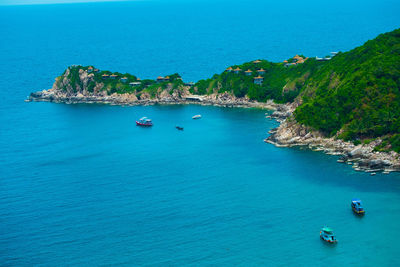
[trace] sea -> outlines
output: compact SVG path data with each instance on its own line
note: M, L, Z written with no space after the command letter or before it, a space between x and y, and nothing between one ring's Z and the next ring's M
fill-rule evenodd
M372 175L354 171L350 165L337 163L337 157L301 148L279 148L263 142L277 122L266 118L267 110L192 105L117 106L93 104L59 104L44 102L23 102L31 92L51 88L55 78L72 64L90 65L107 70L132 73L143 79L179 72L185 81L197 81L221 72L228 66L261 58L279 62L299 54L311 57L328 55L332 51L347 51L382 33L394 30L400 26L400 3L394 0L372 1L270 1L250 0L160 1L0 6L0 266L400 266L400 173ZM325 244L318 235L323 226L332 227L339 241L336 245ZM350 207L351 198L361 198L367 212L364 217L355 216ZM146 129L135 126L135 120L143 116L151 117L155 126ZM202 119L192 120L194 114L202 114ZM184 127L184 131L177 131L176 125Z

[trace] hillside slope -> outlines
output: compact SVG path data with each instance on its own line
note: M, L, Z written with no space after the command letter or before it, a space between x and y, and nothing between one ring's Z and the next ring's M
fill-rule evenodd
M383 34L348 52L339 54L310 76L308 85L300 95L302 103L295 111L295 118L300 123L311 127L324 133L328 136L336 135L345 140L361 140L383 136L385 140L389 142L383 144L382 148L390 148L390 143L397 152L400 148L400 29Z

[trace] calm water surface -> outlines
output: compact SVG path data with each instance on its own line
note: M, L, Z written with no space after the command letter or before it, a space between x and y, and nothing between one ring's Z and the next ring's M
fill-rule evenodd
M310 1L305 3L235 2L152 2L0 7L0 159L0 266L114 265L141 266L201 265L234 266L280 265L313 266L325 265L342 266L399 266L400 174L372 176L352 171L350 166L336 163L336 157L300 149L279 148L263 143L269 129L277 126L276 122L266 119L263 110L222 108L189 105L177 106L122 107L102 105L70 105L47 103L24 103L23 99L32 91L51 87L53 80L70 64L93 64L97 67L135 74L144 79L179 72L188 81L208 77L232 64L259 58L279 61L299 53L309 56L323 56L334 50L348 50L379 34L398 27L400 6L396 1L370 1L328 4ZM319 230L324 224L334 228L340 243L331 247L319 240ZM350 199L359 196L364 202L367 212L363 218L355 217L350 210ZM151 128L135 127L134 120L142 116L153 118L155 125ZM202 120L191 120L193 114L202 114ZM185 126L184 131L176 131L175 125Z

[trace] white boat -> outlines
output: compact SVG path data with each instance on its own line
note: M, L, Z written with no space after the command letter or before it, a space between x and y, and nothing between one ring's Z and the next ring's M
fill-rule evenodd
M201 117L201 115L195 115L191 118L194 119L200 119Z

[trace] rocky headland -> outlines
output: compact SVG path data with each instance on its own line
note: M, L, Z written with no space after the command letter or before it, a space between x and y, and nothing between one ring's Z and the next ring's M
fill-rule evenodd
M297 106L295 103L278 106L276 111L267 117L274 119L280 122L280 126L269 131L269 136L263 141L273 144L278 147L289 147L300 146L307 147L314 151L321 151L327 154L339 156L337 162L352 165L353 169L357 171L364 171L373 174L377 172L389 173L395 171L400 171L400 155L394 151L386 152L382 152L374 151L374 148L380 144L382 140L378 138L367 144L363 144L355 145L351 142L347 142L337 138L337 136L329 138L320 132L314 130L309 127L300 124L296 122L292 114Z
M79 82L73 84L70 77L70 69L67 69L63 75L57 78L51 89L33 92L29 96L27 101L46 101L50 102L71 104L84 103L92 103L116 105L143 105L166 104L190 104L211 105L227 107L254 107L274 110L281 105L275 103L271 100L265 103L251 100L246 97L239 98L228 92L220 93L216 92L206 95L199 95L193 94L188 90L192 87L182 84L174 88L172 83L167 83L155 89L155 93L152 95L144 89L139 92L135 91L127 93L111 93L104 89L105 85L103 82L95 82L93 73L88 73L88 70L82 69L79 70ZM91 91L88 86L92 82L96 83Z

